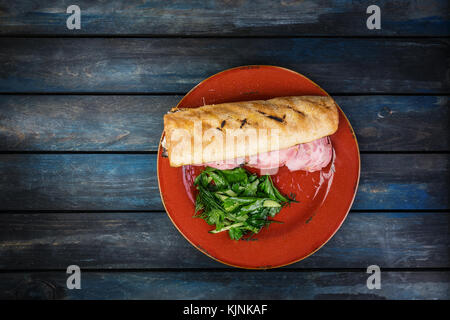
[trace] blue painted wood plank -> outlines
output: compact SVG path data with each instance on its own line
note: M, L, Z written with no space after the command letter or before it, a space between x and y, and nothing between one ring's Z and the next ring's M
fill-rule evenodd
M4 154L0 156L0 202L2 210L162 210L156 175L156 155L151 154ZM360 184L353 208L362 210L373 209L448 209L449 157L445 154L363 154L361 158L362 167Z
M366 285L368 275L365 271L353 272L269 272L199 272L195 271L167 272L82 272L81 290L69 290L66 286L67 275L64 269L58 272L20 273L0 273L0 298L5 299L169 299L183 299L194 300L198 299L243 300L267 299L274 300L299 299L440 299L448 299L450 273L443 271L405 271L399 272L381 271L381 289L369 290Z
M76 4L81 8L81 30L67 30L66 21L70 14L66 14L67 7L75 2L67 0L53 0L42 2L26 1L14 2L4 0L0 2L0 34L6 35L29 34L62 35L141 35L240 36L322 36L326 35L365 36L444 36L450 34L448 11L448 1L438 0L368 1L317 0L297 1L288 0L276 1L254 0L228 1L213 0L203 1L156 1L118 0L105 2L78 0ZM366 21L369 16L366 12L368 5L377 4L381 10L381 30L369 30L366 25Z
M156 151L163 129L163 115L172 107L176 105L183 96L120 96L38 95L2 95L0 99L0 151L18 151L22 150L35 151Z
M0 213L0 267L3 271L16 269L29 270L63 269L74 263L80 266L83 270L102 269L231 268L208 257L189 244L176 229L164 212L145 212L57 213L16 214L10 213ZM450 219L450 212L351 212L335 236L319 250L308 258L282 269L326 268L330 269L345 268L366 268L370 265L375 264L383 268L449 268L449 246L448 231Z
M269 38L238 39L194 38L155 38L150 39L134 38L46 38L42 39L12 38L0 38L0 92L49 92L166 93L178 93L187 91L204 79L225 69L249 64L268 64L290 68L307 76L331 93L449 93L450 83L448 78L449 66L446 62L449 45L448 39L391 39Z
M163 128L163 116L171 107L176 105L183 96L121 96L33 95L0 95L0 151L156 151ZM445 96L333 96L348 117L357 135L360 151L450 151L448 129L450 100Z
M448 124L450 120L450 101L447 96L334 96L335 100L341 107L348 118L356 134L361 151L450 151L450 146L448 130Z

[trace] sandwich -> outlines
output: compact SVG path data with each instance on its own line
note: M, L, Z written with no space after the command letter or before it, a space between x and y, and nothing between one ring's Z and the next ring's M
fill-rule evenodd
M303 170L313 172L326 167L332 159L333 150L329 136L337 131L339 122L338 107L330 96L290 96L264 100L248 101L206 105L196 108L174 108L164 116L164 138L162 142L163 152L168 158L171 166L197 165L208 166L220 169L231 169L243 165L270 171L285 166L291 171Z

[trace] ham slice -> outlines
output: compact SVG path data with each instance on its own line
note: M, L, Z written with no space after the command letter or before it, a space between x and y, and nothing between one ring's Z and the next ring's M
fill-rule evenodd
M298 148L297 154L289 159L286 163L286 165L290 171L294 171L301 170L312 172L320 170L328 165L331 161L333 152L331 142L328 137L323 137L325 138L318 139L308 143L300 144Z
M228 169L232 169L245 163L246 165L263 170L270 173L272 170L286 165L290 171L304 170L305 171L312 172L320 170L328 165L332 159L333 149L329 137L325 137L308 143L301 144L285 149L260 154L248 157L247 160L243 158L234 159L215 163L208 163L207 165L221 170Z
M273 151L252 156L250 156L247 162L248 166L257 168L262 169L273 169L281 167L286 164L286 162L297 154L298 146L297 145L290 148L284 149L277 151Z

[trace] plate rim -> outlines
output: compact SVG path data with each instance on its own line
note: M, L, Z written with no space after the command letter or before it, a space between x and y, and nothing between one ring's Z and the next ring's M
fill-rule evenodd
M195 244L180 230L174 220L173 220L166 207L162 193L160 184L159 171L159 163L161 144L164 137L164 130L162 132L158 146L157 157L157 166L156 170L157 175L158 187L162 204L167 215L177 230L193 247L212 259L225 265L237 268L251 270L265 270L278 268L294 264L307 258L315 253L331 240L340 228L346 219L353 205L359 185L361 169L361 159L359 146L355 132L351 124L346 115L334 99L325 90L312 80L300 73L290 69L283 67L271 65L244 65L223 70L204 79L187 92L180 100L175 107L176 109L188 95L203 83L211 78L219 75L222 73L237 69L266 67L270 68L279 69L293 73L302 77L309 81L317 87L327 96L333 99L337 107L342 114L352 132L353 137L355 141L358 158L358 172L354 192L346 213L340 223L326 241L325 241L317 248L308 254L300 258L284 264L255 267L248 267L232 264L221 260L213 256L201 248L201 246Z

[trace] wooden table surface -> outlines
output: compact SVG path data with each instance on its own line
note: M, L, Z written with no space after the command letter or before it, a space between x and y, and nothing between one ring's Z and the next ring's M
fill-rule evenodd
M450 281L449 254L449 104L450 80L449 47L450 23L447 0L375 1L381 8L381 30L368 30L366 9L373 1L216 0L202 1L23 1L0 1L0 298L131 299L449 299ZM162 116L191 88L206 77L228 68L247 64L269 64L290 68L305 75L320 85L336 99L354 127L360 145L362 166L360 186L352 209L340 230L325 246L312 256L295 264L275 270L249 271L231 268L214 261L193 248L175 229L162 207L156 176L156 152L162 128ZM80 265L82 290L68 290L66 267L73 264ZM81 7L81 30L68 30L66 9L72 3ZM369 290L366 285L368 265L381 266L381 289Z

